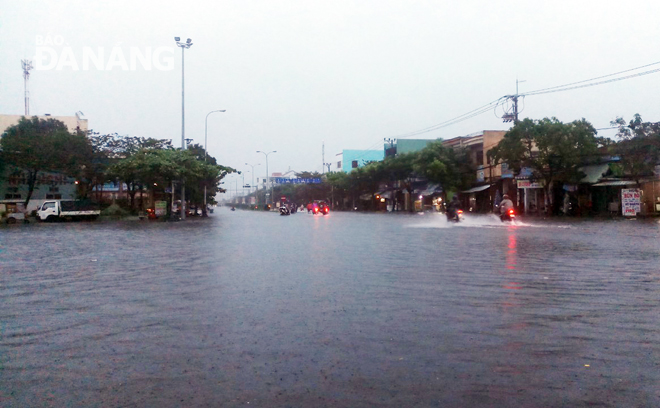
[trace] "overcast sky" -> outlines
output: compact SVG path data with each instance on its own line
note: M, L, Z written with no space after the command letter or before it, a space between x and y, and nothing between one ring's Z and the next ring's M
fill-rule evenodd
M24 98L21 59L39 57L40 66L30 72L30 114L72 115L82 110L92 129L104 133L171 139L178 148L181 142L181 52L172 37L192 38L193 46L185 52L186 136L203 145L206 113L223 108L228 112L213 114L208 118L208 150L220 163L248 171L244 163L263 164L254 170L257 176L265 175L264 156L254 152L278 150L269 156L269 171L322 171L322 145L325 140L325 162L332 162L342 149L382 149L383 140L440 124L515 91L518 77L521 93L598 77L660 61L660 1L636 1L468 1L342 1L144 1L0 1L0 114L24 114ZM521 116L537 119L555 116L566 123L584 117L597 128L606 128L618 115L628 120L637 112L647 121L660 121L660 72L589 88L525 97ZM414 138L449 138L487 130L506 130L510 125L498 118L501 108ZM148 69L139 60L130 67L132 49L151 57ZM103 53L100 64L88 58L88 52ZM612 137L612 131L603 130L599 134Z

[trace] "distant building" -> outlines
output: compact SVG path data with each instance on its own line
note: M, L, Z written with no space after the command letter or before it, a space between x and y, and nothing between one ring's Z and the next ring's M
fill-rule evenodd
M384 145L385 157L396 157L397 155L415 152L423 150L429 143L434 142L442 139L395 139L390 142L386 141Z
M36 183L27 211L35 210L45 199L72 199L76 197L76 187L74 179L58 173L48 172L39 172ZM6 166L4 170L0 175L0 200L11 202L20 202L25 200L28 194L27 173L21 169ZM56 119L64 123L70 132L74 132L78 130L85 132L88 130L88 120L83 118L78 112L75 116L32 115L42 119ZM0 115L0 137L9 127L17 124L24 115Z
M384 158L384 150L344 150L335 156L335 162L331 167L333 171L341 171L349 174L353 169L362 167L371 162L378 161L382 161Z
M74 132L78 130L85 132L88 130L88 120L83 118L82 114L76 112L75 116L52 116L48 114L42 115L32 115L28 117L36 116L40 119L55 119L64 123L70 132ZM19 120L25 115L0 115L0 131L3 132L11 126L18 124Z
M442 141L444 146L456 149L466 149L470 161L476 168L475 184L469 189L462 192L463 196L467 198L464 203L469 211L484 212L490 212L498 204L503 194L508 194L514 202L518 202L518 191L512 172L502 163L494 165L488 156L488 152L502 140L507 131L486 130L467 136L462 136Z
M285 178L292 179L297 177L296 173L298 173L294 170L290 170L290 169L283 173L281 172L272 172L270 177L273 178Z

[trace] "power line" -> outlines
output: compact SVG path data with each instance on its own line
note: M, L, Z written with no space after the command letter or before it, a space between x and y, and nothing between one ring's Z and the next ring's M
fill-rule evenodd
M523 96L523 101L525 96L537 95L587 87L623 80L654 73L660 72L660 68L612 79L586 84L586 83L613 76L660 64L660 61L634 68L614 73L585 80L538 90L516 95L515 97ZM426 133L450 126L465 120L470 119L486 112L492 108L497 108L503 101L508 100L511 96L505 96L457 117L423 129L394 136L392 138L406 138Z
M448 120L426 128L415 131L393 136L390 138L406 138L429 132L443 128L460 122L482 114L492 109L497 107L504 97L498 99L464 114Z
M593 82L601 79L630 72L660 64L660 61L629 69L589 79L537 90L521 94L503 96L491 102L464 114L432 126L415 131L389 137L401 139L419 135L437 130L467 120L484 113L491 109L495 109L503 103L513 97L517 98L521 97L530 96L565 91L599 85L651 74L653 73L660 72L660 68L655 69L624 76L603 81ZM366 149L368 150L380 143L379 142ZM605 130L606 128L597 130Z
M564 91L581 88L599 85L618 81L660 72L660 68L650 70L617 78L586 84L573 86L569 86L573 84L569 84L561 86L550 88L546 88L546 90L542 90L534 91L522 94L519 96L527 96L544 94ZM596 78L588 80L581 81L574 83L575 84L587 82L595 80ZM606 75L611 76L616 74Z

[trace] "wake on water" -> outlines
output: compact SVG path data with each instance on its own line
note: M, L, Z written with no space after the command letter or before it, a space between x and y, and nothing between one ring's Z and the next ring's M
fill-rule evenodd
M459 222L449 222L444 214L438 213L419 213L425 218L423 222L417 222L408 226L412 228L456 228L473 227L486 228L521 227L549 227L570 228L567 226L560 226L545 224L533 224L524 222L518 219L511 222L502 222L498 216L494 214L463 214L463 219Z

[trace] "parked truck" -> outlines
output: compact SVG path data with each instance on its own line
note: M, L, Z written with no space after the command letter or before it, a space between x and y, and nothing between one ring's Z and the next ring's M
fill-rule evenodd
M95 220L100 214L100 208L96 204L83 200L46 200L37 211L37 218L41 221L75 220Z

